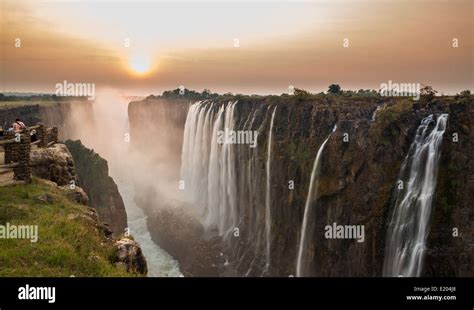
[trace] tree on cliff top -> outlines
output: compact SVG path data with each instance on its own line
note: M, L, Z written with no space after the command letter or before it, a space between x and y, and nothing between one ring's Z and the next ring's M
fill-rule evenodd
M420 90L420 94L421 102L422 104L426 104L432 101L434 98L437 92L438 91L434 90L432 86L424 85Z
M464 90L457 94L456 94L455 98L457 101L458 99L460 103L467 104L471 103L471 94L470 90Z
M334 94L338 94L342 93L342 87L341 89L340 85L336 84L332 84L330 85L329 85L328 89L328 93Z
M295 88L294 91L294 95L297 96L306 96L310 95L310 92L307 91L303 89L297 88Z
M470 97L471 95L471 94L470 90L464 90L460 92L460 96L463 97Z
M208 89L204 89L202 93L192 90L185 88L177 88L177 89L166 91L163 92L162 97L165 98L173 98L171 99L182 98L198 100L209 99L220 97L217 93L213 93Z

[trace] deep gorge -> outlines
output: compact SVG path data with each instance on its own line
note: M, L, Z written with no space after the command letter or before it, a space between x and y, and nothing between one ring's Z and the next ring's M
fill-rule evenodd
M206 141L200 130L210 130L212 121L221 113L223 122L232 128L258 130L258 145L254 150L245 145L229 146L232 150L223 156L226 172L215 185L207 184L211 179L205 180L212 174L211 147L210 142L194 142L187 145L200 154L211 153L207 163L202 155L191 155L200 165L186 168L188 175L179 172L183 135L190 119L186 112L193 102L180 99L152 99L131 103L129 107L132 144L138 149L153 156L153 144L164 144L175 155L165 160L176 167L173 183L177 188L179 180L185 181L186 204L194 204L194 218L201 218L204 213L203 227L196 228L192 234L208 241L210 257L203 257L202 261L225 265L210 271L199 268L189 274L256 276L296 276L296 260L311 171L317 151L336 124L338 129L330 136L321 158L316 205L311 221L314 226L311 247L305 250L311 252L311 271L304 276L382 276L387 229L395 199L394 191L402 163L410 147L421 119L431 114L449 113L449 117L441 148L438 178L433 205L422 276L451 276L472 275L470 260L472 256L472 230L467 219L472 219L472 212L468 206L472 199L469 195L473 188L472 171L468 154L472 153L472 132L470 128L473 119L471 104L461 104L452 99L438 99L425 106L392 99L380 98L338 100L330 97L319 100L286 100L280 97L249 98L245 97L204 102L194 109L193 132L197 141ZM149 226L157 234L166 235L170 240L157 239L168 244L170 253L176 252L178 261L191 253L184 248L198 244L194 237L173 237L172 215L153 211L154 207L168 208L167 202L157 198L156 202L147 202L145 208L150 213ZM324 239L324 226L333 223L365 226L365 242L359 243L355 240ZM268 205L267 171L267 154L271 154L270 203ZM166 136L166 130L154 133L155 123L161 129L171 124L172 132L180 132L177 136ZM276 109L272 131L273 143L269 153L268 142L272 112ZM206 196L215 190L222 192L210 200ZM452 229L457 228L463 236L453 237ZM270 230L265 214L270 205ZM379 110L373 121L374 110L385 104L385 108ZM455 132L458 137L457 143L451 140ZM216 213L223 204L227 209ZM191 262L187 268L195 268ZM290 190L289 182L295 185ZM161 220L165 215L168 221Z
M130 103L121 115L98 114L91 102L19 108L13 112L32 123L40 120L59 127L61 139L92 137L103 119L120 129L111 141L102 141L105 148L121 144L105 157L116 167L123 165L120 175L134 184L135 202L144 210L152 240L177 260L185 276L382 276L386 252L388 229L397 198L396 190L403 162L409 152L421 120L432 114L435 119L444 113L449 115L440 145L437 178L427 229L428 233L420 276L472 276L473 239L472 212L474 181L472 167L473 138L472 127L473 121L472 100L467 102L453 98L440 98L424 104L393 98L340 98L334 95L314 98L275 96L235 96L199 101L182 98L153 97ZM256 148L246 145L217 145L212 138L218 128L257 131L258 135ZM325 226L334 224L364 226L364 243L353 239L325 239ZM317 170L310 200L310 185L316 157L321 148ZM298 256L304 257L305 271L297 274ZM309 228L301 230L307 204ZM129 135L129 143L123 144L123 135ZM83 116L89 115L88 122L82 122ZM303 230L308 234L301 243ZM121 223L110 223L122 228L123 218Z

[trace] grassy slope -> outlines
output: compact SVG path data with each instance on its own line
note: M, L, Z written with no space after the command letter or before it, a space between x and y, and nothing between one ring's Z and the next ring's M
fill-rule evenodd
M87 214L87 208L70 201L61 190L40 179L34 179L32 184L0 187L0 225L7 223L21 225L38 225L38 241L33 243L26 239L0 239L0 276L96 276L132 276L121 268L110 263L114 256L113 245L105 239L96 227L96 223L89 218L81 215Z

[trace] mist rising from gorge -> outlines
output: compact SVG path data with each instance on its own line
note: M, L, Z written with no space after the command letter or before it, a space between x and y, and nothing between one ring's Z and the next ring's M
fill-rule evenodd
M110 89L97 94L96 100L91 104L92 108L79 104L71 104L71 110L66 119L69 139L80 139L86 147L91 148L101 156L105 158L108 162L111 175L129 180L137 187L149 192L150 190L164 199L179 199L178 184L179 159L181 154L172 153L167 146L174 141L180 141L181 137L175 136L181 134L178 129L169 128L169 124L156 123L156 127L152 128L146 133L137 133L150 135L153 139L147 147L151 152L135 149L131 140L128 119L128 99L120 95L117 91ZM145 118L152 116L145 112L140 115L144 122L150 123ZM144 196L139 199L146 199Z
M95 101L71 104L64 114L63 139L80 139L86 147L91 149L107 160L109 168L109 174L116 183L125 205L129 232L140 245L147 261L148 269L148 276L158 277L167 276L175 277L182 276L177 261L166 252L154 241L149 228L148 216L161 206L182 205L171 201L179 201L178 178L180 152L175 152L182 146L170 148L171 143L180 143L182 132L165 122L155 122L152 128L147 128L146 132L137 132L136 136L148 135L152 138L146 149L137 149L138 144L134 142L130 132L128 111L129 99L122 96L116 90L110 89L97 94ZM148 124L151 124L151 114L144 110L139 117ZM144 207L150 210L145 211ZM154 156L150 154L159 154Z

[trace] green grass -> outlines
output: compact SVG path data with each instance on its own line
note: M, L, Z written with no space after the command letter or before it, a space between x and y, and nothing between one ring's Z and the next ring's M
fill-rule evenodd
M38 225L38 241L34 244L28 239L0 239L0 276L4 277L17 276L43 276L47 277L92 276L132 276L121 267L115 266L112 262L115 256L113 244L105 239L94 221L87 216L88 211L86 207L70 201L62 191L49 183L35 178L31 184L0 187L0 224L4 226L7 222L11 225Z

